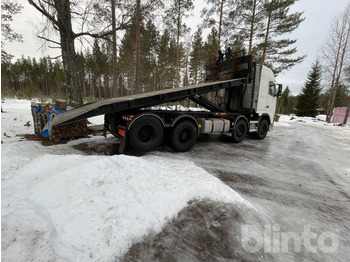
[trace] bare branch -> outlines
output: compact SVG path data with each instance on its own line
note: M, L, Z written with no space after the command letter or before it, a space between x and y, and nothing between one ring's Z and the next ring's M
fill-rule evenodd
M57 47L56 45L56 47L52 46L48 46L49 48L54 49L61 49L61 47Z
M58 26L58 23L56 19L46 10L42 4L40 4L40 6L36 4L33 0L28 0L29 4L31 4L33 6L40 12L50 20L53 24Z
M44 37L39 35L37 35L37 37L46 41L49 42L59 45L62 45L60 43L50 39Z
M114 30L110 30L105 32L97 33L83 32L74 34L74 38L80 37L83 36L89 36L95 38L106 38L106 37L111 35L116 31L117 31L121 30L126 29L128 22L124 23L123 23L118 27Z
M63 56L61 55L58 56L50 58L52 57L48 57L52 60L58 59L59 58Z

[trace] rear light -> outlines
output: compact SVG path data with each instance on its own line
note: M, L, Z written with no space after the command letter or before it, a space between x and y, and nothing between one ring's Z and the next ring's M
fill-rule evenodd
M229 115L226 113L215 113L214 116L219 117L224 117Z
M132 115L128 116L130 115L123 115L122 117L122 121L123 120L128 122L131 121L134 116Z
M122 129L118 129L118 134L123 137L125 137L125 131Z

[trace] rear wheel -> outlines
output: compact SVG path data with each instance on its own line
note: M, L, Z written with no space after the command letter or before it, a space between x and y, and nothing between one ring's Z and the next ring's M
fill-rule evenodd
M242 118L235 123L234 129L233 129L231 138L232 142L237 143L239 143L243 141L247 134L248 128L246 123Z
M129 141L130 145L137 151L142 152L146 152L151 151L159 147L163 139L164 134L164 130L163 126L160 121L156 118L151 116L145 116L136 120L132 124L128 133Z
M259 139L264 139L266 136L269 129L269 125L267 120L264 119L260 121L256 135L256 138Z
M179 123L173 128L171 137L172 141L172 146L176 151L183 152L189 151L194 145L196 143L198 134L197 133L197 128L196 126L193 122L186 120Z

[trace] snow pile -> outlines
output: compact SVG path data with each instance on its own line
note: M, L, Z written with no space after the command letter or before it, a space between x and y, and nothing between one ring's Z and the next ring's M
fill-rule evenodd
M76 261L86 261L91 258L103 261L110 261L122 255L132 243L151 231L159 232L164 224L186 206L189 200L197 198L208 198L218 201L250 205L239 194L223 184L217 179L192 163L151 156L146 159L121 155L111 157L68 155L69 156L43 155L35 159L12 174L13 178L3 184L2 216L3 222L3 258L7 261L47 260L53 256Z
M207 198L218 201L253 207L236 192L216 178L197 166L193 162L149 155L142 158L122 155L114 156L87 156L73 148L80 140L50 147L45 147L34 141L20 141L16 134L33 133L33 127L25 127L24 123L31 119L30 101L6 101L2 108L8 113L2 114L2 132L7 132L11 137L3 136L2 153L2 256L5 261L46 261L53 260L86 261L90 260L107 261L114 261L125 253L133 242L141 240L144 235L151 232L159 232L165 224L187 205L190 200ZM80 139L85 142L90 139Z
M280 115L279 122L275 122L275 125L278 126L288 126L287 122L288 123L303 123L320 125L335 126L338 124L331 123L327 123L326 120L326 115L318 115L315 117L299 117L293 114L291 115Z

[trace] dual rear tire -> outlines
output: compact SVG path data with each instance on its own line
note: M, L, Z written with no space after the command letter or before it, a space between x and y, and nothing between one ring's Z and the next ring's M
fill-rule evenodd
M161 121L155 117L151 116L143 116L136 120L131 126L128 133L128 137L130 145L137 151L143 153L148 152L154 150L159 147L163 140L164 136L164 127ZM197 129L196 125L192 122L188 120L183 120L175 125L172 129L171 136L171 144L174 149L179 152L185 152L189 150L193 147L197 140Z
M148 152L154 150L159 147L163 140L164 134L164 129L163 125L160 120L155 117L151 116L143 116L136 120L131 126L128 133L129 142L132 147L137 151L143 153Z
M151 116L143 116L136 120L131 126L129 132L129 143L135 150L143 153L154 150L159 147L163 140L164 136L164 127L161 121L155 117ZM197 127L191 120L183 120L175 125L172 129L171 134L171 144L174 150L181 152L189 151L195 145L198 136ZM236 123L234 128L232 131L231 141L238 144L244 140L248 132L247 122L240 118ZM268 124L267 120L262 120L259 124L257 132L255 133L255 137L259 139L263 139L266 137L268 130Z

